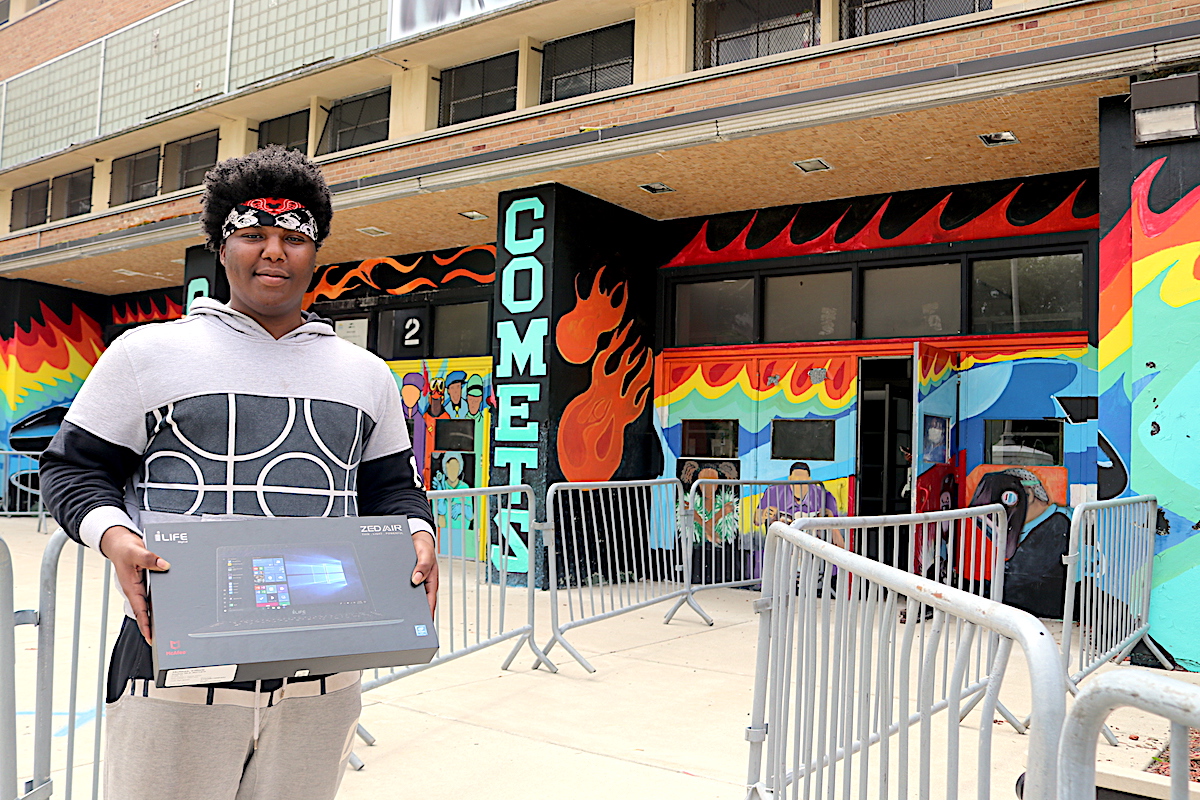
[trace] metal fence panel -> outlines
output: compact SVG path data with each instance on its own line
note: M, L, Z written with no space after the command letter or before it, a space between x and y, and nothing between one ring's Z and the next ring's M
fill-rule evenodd
M0 450L0 516L43 516L45 512L41 505L38 470L39 453L31 453Z
M518 639L502 666L506 669L523 646L528 646L539 663L558 671L534 640L535 604L533 581L534 567L532 558L525 588L510 586L509 560L502 556L510 551L509 543L519 536L513 524L515 515L526 514L534 505L533 489L527 485L432 491L427 493L434 513L439 563L439 593L434 623L439 641L438 655L428 664L373 671L370 677L364 675L363 692L510 639Z
M1114 671L1096 677L1079 693L1063 726L1058 764L1058 800L1093 800L1096 796L1095 774L1097 739L1108 715L1118 707L1132 707L1171 720L1170 749L1171 757L1170 800L1186 800L1189 796L1190 759L1189 728L1200 728L1200 688L1148 671Z
M1073 513L1068 550L1063 562L1068 566L1064 606L1063 657L1073 684L1077 684L1104 663L1121 661L1143 640L1165 667L1171 669L1172 665L1149 638L1149 609L1158 507L1154 496L1138 496L1129 498L1084 503L1076 507ZM1078 617L1078 637L1070 622Z
M982 797L990 796L992 724L981 723L974 741L966 742L959 732L959 720L973 702L981 703L981 719L989 722L998 706L998 692L1014 641L1028 662L1035 714L1026 764L1026 799L1045 800L1053 796L1056 743L1065 710L1065 684L1057 649L1041 622L1025 612L873 560L818 538L827 520L806 519L789 526L777 522L768 530L753 706L747 738L751 742L748 775L751 798L956 797L960 791ZM975 751L976 773L962 773L969 744ZM824 579L837 572L836 588Z
M638 481L557 483L548 488L546 506L546 541L551 612L551 637L544 649L547 653L558 643L591 673L596 669L563 637L566 630L677 597L688 603L710 626L712 621L692 598L688 575L691 550L687 537L681 538L682 483L676 479Z

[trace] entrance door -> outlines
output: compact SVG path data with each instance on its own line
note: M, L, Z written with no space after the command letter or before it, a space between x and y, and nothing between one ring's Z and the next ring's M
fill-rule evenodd
M912 512L917 513L955 507L957 503L957 470L960 373L958 355L922 342L915 342L914 346L913 367L913 441L912 460L913 490L911 494Z
M914 346L912 486L911 501L914 514L957 507L958 493L958 432L960 376L958 355L918 341ZM951 522L914 527L913 571L919 574L944 569L953 534Z

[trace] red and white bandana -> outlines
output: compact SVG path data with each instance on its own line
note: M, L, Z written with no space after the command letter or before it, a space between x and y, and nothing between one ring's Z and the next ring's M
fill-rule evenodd
M236 205L230 212L222 226L222 238L226 238L239 229L260 226L276 227L305 234L316 243L318 241L316 221L311 212L304 206L293 200L277 198L258 198Z

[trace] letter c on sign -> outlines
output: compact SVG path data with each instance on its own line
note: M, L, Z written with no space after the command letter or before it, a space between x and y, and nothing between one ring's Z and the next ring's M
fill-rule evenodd
M514 201L508 207L505 214L504 248L513 255L527 255L536 251L544 242L544 228L540 226L535 227L529 237L517 237L517 214L527 211L532 214L534 220L541 220L544 216L544 204L538 197L530 197Z

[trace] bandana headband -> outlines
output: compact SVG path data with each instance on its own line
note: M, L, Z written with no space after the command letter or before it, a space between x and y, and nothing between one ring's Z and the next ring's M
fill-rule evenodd
M275 198L258 198L237 205L231 210L222 226L222 239L227 238L238 229L261 226L276 227L305 234L316 243L318 241L316 221L311 212L304 206L294 200Z

